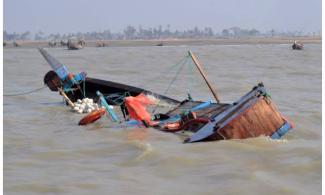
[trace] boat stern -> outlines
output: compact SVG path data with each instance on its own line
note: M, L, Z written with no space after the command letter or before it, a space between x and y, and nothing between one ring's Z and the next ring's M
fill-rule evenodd
M288 132L294 125L284 118L276 108L269 95L266 91L263 84L260 83L252 89L252 90L235 102L227 109L218 115L211 117L209 122L184 142L212 141L217 140L238 139L242 139L256 137L264 135L269 136L273 139L278 139Z

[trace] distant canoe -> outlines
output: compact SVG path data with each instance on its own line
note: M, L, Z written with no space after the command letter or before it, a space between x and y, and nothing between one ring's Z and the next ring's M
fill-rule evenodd
M60 42L61 47L62 46L67 46L67 42L66 42L62 40Z
M56 46L56 42L55 41L51 41L49 42L48 43L49 47L55 47Z
M78 50L83 48L81 44L76 43L72 43L68 42L67 46L69 50Z
M101 41L99 42L97 42L96 45L98 47L107 47L108 45L108 43Z
M22 45L20 44L15 41L13 43L14 47L20 47Z
M292 45L292 49L295 50L302 50L304 47L305 46L301 43L295 43Z
M68 44L68 46L67 46L69 50L78 50L83 48L82 45L78 44L76 44L70 43L72 44Z
M77 42L76 42L69 40L67 44L68 49L71 50L77 50L82 49L85 44L85 41L81 40Z

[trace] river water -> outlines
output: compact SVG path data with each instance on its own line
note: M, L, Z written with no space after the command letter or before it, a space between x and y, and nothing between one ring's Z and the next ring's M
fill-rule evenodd
M184 57L189 49L197 55L219 95L222 102L233 102L250 90L253 86L262 81L281 113L295 122L295 128L278 141L263 137L244 140L236 140L189 144L183 144L181 137L151 129L122 129L105 118L89 126L81 127L77 125L82 116L72 112L63 103L60 95L46 88L31 94L15 96L6 96L29 91L43 86L43 75L51 69L37 50L30 48L14 48L4 49L4 119L4 194L159 194L313 194L321 194L321 103L321 44L307 44L304 51L292 51L289 45L281 44L267 45L227 45L143 47L86 48L76 51L71 51L61 48L48 49L48 52L64 64L74 73L85 71L92 77L115 81L142 87L161 93L165 92L176 71L169 71L171 67ZM193 67L184 68L166 94L182 101L189 91L194 99L209 100L213 98Z

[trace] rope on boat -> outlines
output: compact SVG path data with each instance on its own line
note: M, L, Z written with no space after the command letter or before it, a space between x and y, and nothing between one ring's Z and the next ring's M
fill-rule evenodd
M166 95L170 88L176 80L178 77L184 66L187 62L188 58L187 57L185 61L180 67L171 81L168 86L165 90L163 94L164 95Z
M152 78L150 80L145 82L145 84L140 85L141 88L145 86L145 85L154 81L157 81L158 78L166 77L172 70L180 66L176 74L172 80L163 94L166 94L179 75L185 64L188 62L189 57L188 55L186 56L178 62L166 70L168 71L161 72L159 75ZM116 94L113 94L113 96L107 95L104 94L104 96L117 105L121 106L124 103L119 101L122 100L126 97L131 96L128 92L127 92L122 95L117 95L120 97L114 98L112 97L116 97ZM160 99L155 105L158 107L159 106L165 106L162 104L160 104ZM84 87L85 87L85 83L84 82ZM85 92L85 88L84 89L84 94Z
M178 62L177 63L173 65L165 71L160 73L160 74L148 80L144 83L138 86L141 88L145 87L148 83L151 83L158 80L159 79L161 79L165 77L174 69L179 66L184 64L188 60L189 56L188 55L186 56Z
M185 64L188 68L188 70L187 70L189 75L193 74L194 72L193 68L193 64L191 60L188 60L191 58L190 55L186 55L182 60L172 67L165 73L164 72L163 76L167 75L166 73L170 72L173 69L178 66L180 66L180 67L171 81L168 86L163 93L163 95L166 95L171 87L179 76ZM185 83L187 83L187 91L188 99L192 100L191 91L191 85L193 85L194 81L188 76L187 80L189 80Z
M2 96L18 96L30 94L41 90L47 87L47 85L45 85L39 88L37 88L26 92L11 94L5 94Z
M189 58L187 56L179 68L175 75L171 81L168 86L163 93L163 95L166 95L170 88L176 80L177 79L185 64L187 64ZM155 113L157 108L158 108L159 104L161 100L159 100L156 106L153 110L152 113Z
M86 86L85 88L86 83L86 79L84 77L83 82L83 94L85 98L86 96Z

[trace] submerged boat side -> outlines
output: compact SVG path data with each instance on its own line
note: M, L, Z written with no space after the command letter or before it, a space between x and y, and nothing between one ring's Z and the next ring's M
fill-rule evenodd
M70 91L72 92L67 92L68 97L73 101L84 98L84 95L89 98L98 99L97 91L100 91L104 96L107 102L112 105L118 105L122 103L124 97L129 96L136 96L143 92L146 95L151 95L157 98L165 101L172 104L178 104L179 101L169 97L152 92L144 89L128 85L110 81L98 79L94 78L86 77L85 81L80 84L81 92L80 90ZM75 85L74 88L78 88ZM83 90L83 95L81 91Z

